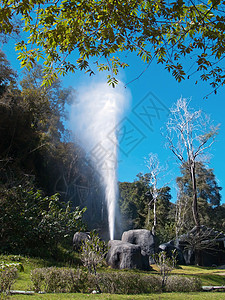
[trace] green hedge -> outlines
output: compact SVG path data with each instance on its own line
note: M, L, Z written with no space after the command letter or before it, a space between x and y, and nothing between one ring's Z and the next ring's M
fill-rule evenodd
M102 273L95 275L90 274L80 269L74 270L76 269L49 267L51 268L40 268L36 269L31 272L31 278L35 291L39 291L63 293L73 293L77 292L90 293L94 290L100 290L101 292L115 294L140 294L160 292L162 291L161 277L156 275L147 275L128 273L120 272ZM200 280L193 277L171 276L167 279L166 291L173 292L182 292L199 291L201 288L201 284Z

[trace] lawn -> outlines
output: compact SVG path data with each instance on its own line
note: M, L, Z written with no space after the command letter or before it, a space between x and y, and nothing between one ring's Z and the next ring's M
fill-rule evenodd
M13 299L17 300L18 299L27 300L31 298L33 300L52 299L50 300L66 299L70 300L71 299L81 300L90 299L104 299L115 300L119 299L142 300L152 300L171 300L181 299L190 300L194 299L197 300L220 300L225 299L225 293L207 292L203 292L199 293L169 293L159 294L137 295L123 295L101 294L97 295L89 294L48 294L28 296L21 295L11 296L9 300Z

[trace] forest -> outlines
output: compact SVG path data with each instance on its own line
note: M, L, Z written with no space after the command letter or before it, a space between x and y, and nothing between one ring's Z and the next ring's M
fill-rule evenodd
M124 299L128 298L143 299L143 293L149 299L220 299L224 296L225 284L224 274L225 262L225 205L222 198L222 181L217 180L217 175L210 163L210 154L218 135L224 134L224 127L216 124L204 112L203 102L201 109L191 108L191 100L180 97L175 103L171 98L178 94L167 75L177 83L190 82L184 94L199 90L203 94L197 99L198 92L192 95L196 104L210 97L220 100L210 106L212 115L216 112L222 121L223 99L216 94L225 86L225 33L225 1L217 0L186 1L180 0L128 0L80 0L0 0L0 246L0 297L7 300L11 293L22 300L28 294L35 298L86 299L87 295L96 299ZM69 125L69 114L73 103L78 99L79 77L88 76L93 79L100 71L108 88L114 91L131 68L125 87L135 82L133 91L139 99L146 88L152 96L153 87L163 93L154 99L163 105L167 119L162 136L171 155L171 160L178 170L175 176L171 176L165 161L159 161L160 153L149 153L157 143L156 152L160 152L158 140L152 138L147 147L145 171L137 169L136 178L117 181L118 162L114 160L113 176L102 176L97 168L92 155L73 133ZM113 115L113 138L107 134L113 145L116 159L119 146L119 133L117 116ZM65 86L62 77L76 73L76 89ZM16 71L11 51L11 45L15 50L21 68ZM143 138L149 135L143 121L143 132L134 124ZM218 146L215 168L220 160L223 146ZM137 121L136 109L146 97L133 105L132 112ZM113 103L109 101L109 111L116 111ZM140 81L147 72L151 73L145 82ZM136 165L134 151L129 158L134 158L132 164ZM106 186L105 177L114 183ZM91 89L90 101L96 100ZM90 129L93 140L96 131ZM160 72L153 73L158 64ZM163 176L171 177L168 183ZM92 115L100 117L97 111ZM219 165L220 177L223 171ZM222 293L208 293L215 290ZM91 124L93 119L86 117Z
M85 157L85 151L70 140L70 134L63 124L66 117L65 105L69 103L72 90L62 88L59 80L49 87L41 87L42 76L40 65L30 72L25 73L21 82L17 83L17 74L12 69L4 53L0 52L0 78L0 134L1 138L0 153L0 207L0 224L1 229L0 240L0 248L2 252L22 253L33 255L54 255L59 242L71 247L73 234L77 231L86 229L82 217L88 219L97 229L99 220L101 221L101 202L94 200L102 196L102 190L98 179L93 171L92 163ZM90 207L85 213L86 206Z
M12 69L3 52L0 52L0 132L1 139L0 152L0 219L1 229L0 248L2 253L19 253L43 256L48 255L56 257L59 245L71 249L73 235L76 231L96 229L102 236L107 236L107 215L103 189L100 178L96 172L93 163L79 144L73 141L70 131L65 126L68 115L66 108L71 102L71 98L76 92L72 89L66 89L62 87L60 80L55 81L51 86L42 86L42 68L38 65L29 72L24 72L22 81L18 83L16 72ZM117 224L117 237L125 230L139 228L151 229L158 238L158 243L166 242L190 230L196 225L196 221L193 217L193 191L189 165L186 160L182 160L180 166L180 176L176 178L179 197L172 202L170 189L168 185L160 187L155 184L154 178L158 173L154 171L153 164L149 164L149 173L144 174L139 173L133 182L119 182L119 205L122 226ZM225 205L221 203L220 187L217 182L213 169L209 168L202 160L195 162L196 191L198 210L198 220L199 224L222 231L225 224ZM201 145L205 145L215 132L208 134Z

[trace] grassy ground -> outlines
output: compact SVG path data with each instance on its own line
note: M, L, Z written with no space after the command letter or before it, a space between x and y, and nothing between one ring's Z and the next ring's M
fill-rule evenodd
M154 300L161 299L189 299L208 299L212 300L216 299L225 299L225 293L219 292L202 292L200 293L166 293L160 294L138 295L127 295L93 294L36 294L32 296L20 295L12 295L9 299L40 299L87 299L156 299ZM19 272L18 277L15 283L12 288L14 290L32 290L32 285L30 279L30 271L35 268L40 267L45 267L55 265L61 267L66 265L62 263L58 263L47 260L37 259L11 255L9 256L4 256L0 255L0 261L9 262L21 262L24 268L24 272ZM176 275L195 276L199 277L202 281L202 285L225 285L225 270L215 269L217 268L211 268L187 266L181 266L177 269L173 270L172 274ZM157 266L152 265L153 269L151 272L146 272L149 274L158 274ZM105 267L102 271L115 272L119 272ZM142 272L136 270L132 272ZM123 272L128 272L128 270L124 270Z
M220 285L225 285L225 270L221 269L213 268L202 267L190 266L180 266L179 268L172 271L172 275L176 275L195 276L200 278L202 282L202 285L206 286L213 285L213 286L217 285L222 286ZM155 271L158 269L154 266L152 266Z
M137 295L121 295L101 294L97 295L89 294L51 294L39 295L27 296L21 295L11 296L10 299L17 300L27 300L31 298L33 300L41 300L43 299L50 300L69 299L67 300L74 299L79 300L92 299L90 300L103 299L115 300L119 299L142 300L152 300L175 300L179 299L192 300L192 299L197 300L225 300L225 293L200 292L202 293L169 293L159 294Z

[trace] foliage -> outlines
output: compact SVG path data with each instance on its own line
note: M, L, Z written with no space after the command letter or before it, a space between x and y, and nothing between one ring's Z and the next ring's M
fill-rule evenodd
M180 290L182 281L184 282L183 287L185 288L187 282L187 292L188 290L190 281L187 280L193 277L201 279L203 285L212 285L216 286L220 285L224 285L224 275L223 277L224 269L190 266L181 266L177 269L174 269L167 282L169 286L170 279ZM55 261L45 260L38 258L29 258L21 256L9 255L10 256L0 255L0 261L4 261L8 263L20 261L24 267L24 272L19 273L13 288L19 290L26 290L28 287L31 288L30 275L31 270L48 266L64 266L66 265ZM147 276L152 285L145 285L144 289L152 289L152 294L143 295L137 296L133 295L131 299L146 299L156 299L159 295L154 293L155 286L154 283L158 282L159 284L156 288L160 287L161 279L159 276L154 276L159 272L157 271L153 271L148 274L145 272L130 270L113 270L108 268L106 269L101 269L101 273L99 275L103 272L105 277L105 289L113 290L113 285L110 285L110 282L115 282L115 286L118 279L122 286L123 277L127 275L126 280L129 281L129 275ZM204 292L199 293L181 294L177 292L175 293L164 293L159 296L163 299L175 299L175 297L180 296L176 299L192 298L201 299L207 299ZM32 298L36 299L42 297L48 299L52 299L56 296L61 299L71 299L75 297L77 299L87 299L87 294L80 294L66 294L56 295L58 294L33 295ZM211 299L220 299L223 297L224 293L207 293ZM92 295L91 297L99 299L104 299L110 296L105 294ZM113 293L110 297L113 299L127 299L128 296L122 295L113 296ZM24 299L28 296L18 296L15 298ZM194 290L196 279L193 279L193 290ZM84 277L90 275L86 272L84 272ZM87 292L90 293L95 287L94 285L92 290L88 289ZM218 294L219 294L219 298L212 298ZM154 270L157 268L153 265ZM173 280L174 274L176 278Z
M175 276L169 276L166 283L166 288L165 288L167 292L186 292L201 291L202 283L200 279L195 277L191 277Z
M98 274L98 281L102 292L106 293L115 294L141 294L157 292L161 292L160 280L159 276L151 275L135 274L129 273L117 272L115 273L102 273Z
M89 293L95 290L95 275L85 272L80 269L74 270L75 269L58 268L52 267L50 268L40 268L36 269L31 272L31 279L35 291L44 291L48 293L56 292L61 293L82 292ZM161 280L159 276L155 275L138 274L121 272L114 272L106 273L102 272L97 275L99 287L103 293L116 294L144 294L161 292ZM193 277L175 276L169 276L167 283L166 290L170 292L176 292L180 291L184 292L199 291L201 286L201 281Z
M34 269L31 273L31 279L33 287L36 292L43 291L50 293L50 292L57 293L66 293L85 292L88 279L87 278L87 273L79 269L75 270L74 269L62 268L51 267L49 268L42 268Z
M74 91L70 89L65 89L61 87L60 81L56 81L49 87L40 87L42 79L41 74L42 70L40 66L35 66L30 72L26 72L21 82L21 91L16 84L16 76L10 66L3 53L1 51L0 56L0 89L2 93L0 93L0 185L1 193L6 194L9 188L9 193L14 193L13 199L15 199L16 188L20 185L25 189L29 186L35 190L43 190L43 197L52 195L58 193L60 194L60 201L70 202L71 209L76 210L76 206L92 208L87 214L87 220L95 226L100 221L101 207L101 201L95 201L96 198L102 197L103 193L100 187L99 179L90 162L86 159L84 150L76 144L72 142L68 132L64 127L66 116L66 106L74 95Z
M89 272L95 274L96 276L97 267L103 263L107 251L107 247L104 241L100 240L100 239L96 233L92 232L90 234L90 238L85 240L82 245L81 248L81 259L85 267L87 267Z
M169 147L182 166L185 162L189 172L190 179L192 186L192 214L194 223L199 229L200 221L198 205L199 200L198 198L196 182L196 162L201 159L203 159L206 152L212 145L218 132L218 126L216 127L212 125L208 116L203 114L201 110L197 111L191 108L187 99L180 98L171 110L170 109L171 114L166 126L167 132L167 139Z
M19 52L19 57L22 67L32 68L36 61L45 58L45 82L50 83L56 78L58 74L62 75L69 71L74 72L78 69L93 75L95 71L91 64L94 58L98 70L105 70L111 73L108 78L109 82L113 84L117 82L116 76L119 68L127 67L127 63L120 61L119 54L133 52L149 66L154 58L159 63L164 64L165 68L179 81L190 76L181 61L183 57L191 59L196 71L200 72L200 77L203 81L211 79L210 83L216 92L217 87L224 84L224 72L219 63L223 59L225 50L223 45L225 21L223 16L224 2L219 0L205 3L201 1L143 1L132 0L128 2L120 1L95 1L83 2L55 0L51 2L38 0L33 0L26 4L21 0L1 0L1 34L11 34L13 30L16 16L22 19L21 29L28 35L17 44L16 48ZM74 52L76 56L75 63L71 56Z
M206 226L214 227L217 222L216 228L222 230L222 226L218 222L218 212L221 211L220 205L221 197L220 192L222 188L218 186L213 170L208 168L201 162L196 162L196 183L199 212L200 222ZM179 189L177 206L178 205L180 209L179 213L183 215L179 220L183 223L177 224L177 231L179 231L179 234L183 234L193 228L194 224L191 215L192 193L192 185L189 171L188 167L185 162L180 168L182 176L177 177L176 181Z
M5 54L1 51L0 52L0 96L1 96L6 92L7 88L13 88L16 82L16 78L17 76L16 72L13 71L9 63L6 58Z
M152 193L151 194L152 188L150 184L150 174L149 173L145 174L138 174L137 179L133 182L123 182L119 183L119 188L120 194L119 203L122 217L123 227L126 230L137 228L145 228L151 230L151 224L153 224L153 220L154 216L153 212ZM170 188L168 186L161 188L157 189L158 196L157 197L157 205L156 209L157 221L157 227L156 234L159 238L159 242L164 242L174 237L174 230L173 226L174 222L174 217L171 213L173 206L170 201L171 199Z
M149 200L146 194L149 189L149 174L138 174L136 179L133 183L127 182L123 182L119 184L120 193L120 197L119 202L122 215L124 219L124 223L128 225L122 226L126 229L137 228L144 228L145 224L146 217L148 213L148 206Z
M1 238L0 243L1 247L1 251L10 251L16 253L21 252L19 253L41 255L47 255L49 250L53 254L57 246L60 242L64 243L70 242L75 231L82 229L84 226L81 219L85 209L81 210L77 208L72 212L68 203L64 208L60 202L57 194L50 197L43 197L39 190L35 190L29 187L23 187L19 185L10 189L0 188L0 197L1 209L0 213L1 233L0 231Z
M16 266L12 265L7 265L4 264L0 265L0 293L8 293L11 287L14 283L17 275L17 270Z

